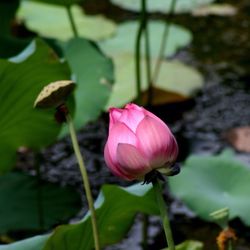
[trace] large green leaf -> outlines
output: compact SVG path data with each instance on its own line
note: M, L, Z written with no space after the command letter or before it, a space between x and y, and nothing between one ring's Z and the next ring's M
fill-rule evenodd
M0 2L0 12L1 18L0 33L1 35L5 34L6 35L10 35L11 33L11 24L15 16L16 10L17 10L19 5L19 1L17 0L8 0L10 1L5 0Z
M0 203L5 205L0 206L0 234L6 233L11 231L24 230L38 230L42 228L39 222L39 216L43 221L43 225L44 229L48 229L52 226L66 221L80 210L81 200L79 194L72 189L59 187L54 184L44 183L38 184L38 180L34 177L22 174L23 173L9 173L4 175L0 176ZM39 215L39 209L41 214Z
M250 218L249 214L250 200L249 198L250 188L249 182L250 178L250 168L237 161L234 159L233 155L226 153L216 156L192 156L188 158L183 167L181 174L169 180L170 186L173 193L187 204L197 215L206 220L213 220L209 214L212 212L225 207L228 207L230 211L230 218L240 217L245 224L250 225Z
M1 86L0 97L1 102L0 109L0 174L13 166L15 161L16 149L21 146L31 147L37 149L54 141L58 134L61 128L54 120L54 111L40 110L33 109L33 104L38 94L44 86L53 81L61 79L69 79L70 74L68 67L65 63L61 63L53 51L41 40L37 40L32 42L28 49L17 58L15 60L16 62L0 59L0 88Z
M158 209L154 197L154 193L150 185L147 186L138 184L127 189L123 189L115 186L107 185L103 187L102 192L96 203L97 211L97 217L100 239L100 243L102 247L106 245L114 243L121 240L125 235L132 224L136 213L141 212L148 214L158 214ZM43 250L51 250L54 248L58 249L73 250L77 249L80 250L91 250L94 246L92 235L90 217L87 215L80 224L58 227L54 234L50 237Z
M106 104L110 95L110 91L112 86L113 80L113 66L112 61L108 58L92 43L82 38L77 38L69 41L65 48L65 54L67 61L68 61L72 71L75 75L78 86L75 92L76 106L76 112L74 117L74 121L77 128L82 127L85 123L90 121L96 119Z
M3 250L42 250L45 243L48 239L50 235L46 234L48 235L44 235L32 237L24 240L18 241L14 243L6 245L0 245L0 249Z
M202 242L190 240L188 240L176 246L176 250L203 250L203 246L204 244ZM169 250L169 248L164 248L166 249L161 249L164 250Z
M214 2L216 0L177 0L176 9L175 13L178 13L189 12L195 8ZM148 7L148 11L151 12L162 12L164 13L169 12L171 4L173 0L167 0L169 1L163 0L147 0ZM139 0L111 0L111 2L124 8L134 11L140 11L141 9L141 1Z
M66 40L72 37L73 35L66 9L65 7L33 2L26 1L22 2L21 6L18 12L18 17L25 20L25 22L29 29L33 30L37 32L41 35L45 37L58 38L56 39ZM102 16L86 16L80 7L76 6L72 6L72 12L77 28L79 35L92 40L99 40L108 37L115 32L116 25L111 21Z
M178 61L163 61L162 64L160 73L157 81L154 86L164 91L170 91L186 97L192 96L195 91L203 86L203 80L202 76L199 72L192 68ZM115 77L116 81L114 85L112 94L107 106L106 105L106 109L113 106L122 106L136 98L136 86L134 58L132 54L118 54L114 57L115 73ZM146 73L144 67L141 67L143 79L142 80L142 90L146 90L147 86L146 85L145 77ZM141 63L145 65L145 60L143 59ZM155 64L155 60L152 60L153 67Z
M101 48L107 53L112 56L117 53L130 53L134 54L136 35L138 27L138 22L134 21L130 21L120 25L119 24L116 35L109 39L105 40L100 43ZM186 29L178 25L172 24L169 29L169 35L167 40L167 44L164 56L170 56L174 54L180 48L187 45L191 42L192 38L192 34ZM150 43L150 51L153 58L158 56L162 38L166 24L162 21L152 21L149 23ZM144 46L144 39L142 39L142 49ZM142 55L145 53L143 49L141 51Z
M12 36L6 35L1 35L0 33L0 58L7 58L12 57L16 55L22 51L31 41L31 39L20 39Z
M11 27L17 10L19 5L19 1L17 0L12 0L6 1L8 0L4 1L0 1L0 14L1 18L0 33L0 57L5 58L16 55L18 53L26 47L28 43L27 39L21 39L17 38L12 35Z
M97 219L100 237L101 247L120 241L126 234L132 223L137 212L140 212L148 214L158 214L158 208L155 199L153 190L151 185L144 185L138 184L127 188L123 188L112 185L105 185L102 190L95 204L97 211ZM62 249L67 250L90 250L94 248L94 245L91 228L91 223L89 214L87 214L79 224L58 226L47 242L45 237L43 250ZM12 244L8 246L0 246L0 250L27 250L26 248L20 247L18 243L16 243L17 248L9 248ZM36 238L32 238L28 240L29 244L36 240ZM42 245L38 241L37 246L39 247ZM36 250L36 244L35 243L33 249Z

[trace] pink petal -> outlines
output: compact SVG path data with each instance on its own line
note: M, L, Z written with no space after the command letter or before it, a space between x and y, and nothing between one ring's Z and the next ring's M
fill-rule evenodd
M150 163L153 167L159 167L173 158L168 154L172 152L172 147L174 147L173 143L172 134L168 127L163 122L159 122L158 119L155 119L149 116L146 116L139 125L137 129L136 133L138 140L138 149L149 159Z
M141 107L135 104L131 103L130 103L126 105L125 108L126 109L132 110L136 110L142 112L143 112L144 108Z
M128 144L124 143L120 143L118 146L117 151L117 158L119 163L125 172L135 176L135 178L142 176L151 171L151 169L147 160L137 149L135 146Z
M134 177L126 174L124 173L120 170L118 165L114 164L110 156L110 155L107 143L106 144L104 150L104 157L106 164L113 174L124 179L130 180L134 179Z
M110 108L109 111L109 119L110 117L109 126L109 131L112 128L115 123L119 121L119 117L120 117L123 111L122 109L114 108Z
M145 116L143 112L133 109L132 110L130 109L125 108L122 113L122 114L119 119L119 121L124 123L135 133L138 125L142 120Z
M137 139L135 134L123 123L117 122L117 123L113 125L112 129L110 130L108 139L107 143L111 159L115 165L117 163L117 159L116 155L117 149L119 143L127 143L136 146L137 144Z
M167 147L166 154L169 155L169 162L174 162L176 159L178 155L179 151L177 142L174 136L172 136L171 139L170 143L169 141L169 146Z
M142 107L144 115L147 116L148 116L156 120L162 124L163 125L167 127L168 128L166 124L158 117L149 111L143 108Z

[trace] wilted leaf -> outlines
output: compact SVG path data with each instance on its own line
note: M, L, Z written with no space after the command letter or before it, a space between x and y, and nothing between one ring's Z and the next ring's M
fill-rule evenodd
M250 180L250 168L235 160L232 154L224 153L217 156L192 156L188 158L183 167L181 174L169 180L171 191L186 204L192 210L199 216L204 219L209 221L213 220L209 213L225 207L228 207L230 211L230 218L240 217L246 225L250 225L249 209L250 205L249 195L250 191L249 178Z
M40 3L25 1L23 1L20 8L18 12L18 17L24 20L28 28L36 32L45 37L58 38L56 39L66 40L73 37L73 33L67 13L66 8L61 6L56 6ZM102 16L86 16L80 7L76 6L72 6L72 14L74 18L79 35L92 40L98 40L103 39L108 37L115 32L116 27L114 23Z

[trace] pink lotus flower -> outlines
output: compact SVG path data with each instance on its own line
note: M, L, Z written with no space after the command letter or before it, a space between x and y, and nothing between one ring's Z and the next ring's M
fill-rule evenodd
M124 109L112 108L110 110L109 136L105 146L104 154L105 160L107 165L114 174L124 179L130 180L141 179L148 173L155 169L164 172L168 172L171 165L175 162L178 152L178 145L173 135L167 125L159 118L145 109L134 104L127 104Z

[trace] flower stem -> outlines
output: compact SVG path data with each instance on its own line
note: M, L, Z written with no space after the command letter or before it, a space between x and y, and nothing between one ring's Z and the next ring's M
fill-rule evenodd
M141 104L141 64L141 38L143 33L144 25L144 21L143 13L141 13L140 23L139 26L136 37L135 48L135 63L136 81L136 85L137 99L137 103L140 104ZM145 0L142 0L142 7L143 5L143 1ZM143 10L143 7L142 8Z
M167 20L166 21L164 30L161 42L159 53L156 64L154 68L152 82L155 83L157 82L161 67L162 63L162 59L167 46L167 42L168 40L171 23L171 20L174 13L177 1L178 0L172 0L169 12L169 19Z
M232 240L229 240L228 243L228 250L233 250L233 247Z
M85 190L88 203L91 214L91 218L93 233L95 248L95 250L100 250L100 246L99 241L97 226L96 215L92 196L89 182L87 173L82 156L80 150L76 135L76 134L72 120L70 114L67 114L66 117L68 124L71 138L74 151L80 168L80 170L82 177Z
M161 216L164 230L168 245L169 250L175 250L175 246L173 238L171 229L170 224L167 213L167 207L164 200L162 196L162 190L161 185L157 179L154 183L153 181L153 186L155 193Z
M75 38L79 37L75 22L74 21L73 15L71 10L71 6L69 5L66 6L68 16L69 18L70 24Z
M44 217L43 200L43 189L41 175L40 166L40 162L41 156L38 151L36 151L34 157L35 155L35 167L37 182L37 198L38 214L38 218L39 226L41 230L44 230Z
M145 46L146 64L146 73L147 81L148 93L148 97L147 104L150 105L152 104L153 94L153 83L151 77L151 70L150 45L150 37L148 25L148 20L147 5L147 1L144 0L143 9L144 20L145 38Z

